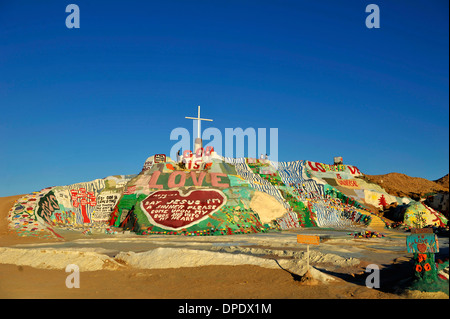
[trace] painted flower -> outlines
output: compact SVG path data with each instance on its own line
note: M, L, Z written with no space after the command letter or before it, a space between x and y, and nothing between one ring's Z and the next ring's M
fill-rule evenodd
M421 262L425 261L427 257L426 254L418 254L418 261Z
M429 263L426 263L424 266L424 270L426 271L430 271L431 269L431 267Z
M416 271L418 272L422 272L422 266L420 265L416 265Z

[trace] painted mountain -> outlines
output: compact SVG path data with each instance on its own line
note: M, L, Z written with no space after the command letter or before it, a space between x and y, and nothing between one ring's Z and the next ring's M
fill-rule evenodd
M421 202L417 202L408 197L398 197L388 194L380 185L370 182L355 166L339 164L331 165L303 160L288 162L272 162L266 159L242 158L223 158L212 151L197 158L195 154L181 161L175 161L163 154L157 154L148 158L139 174L133 175L117 175L82 183L65 186L50 187L18 199L9 212L9 227L22 236L63 237L66 232L76 231L88 234L97 232L113 234L121 230L128 230L140 235L162 234L202 236L209 235L226 235L285 230L301 227L329 227L338 228L356 224L381 229L387 224L375 213L393 204L402 208L396 218L409 227L422 227L426 225L444 226L448 221L442 214Z

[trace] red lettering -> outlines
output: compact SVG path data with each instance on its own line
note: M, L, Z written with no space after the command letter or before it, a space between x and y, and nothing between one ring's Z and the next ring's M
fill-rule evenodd
M199 169L202 162L202 159L199 159L195 161L194 164L193 168L191 169Z
M156 184L161 173L160 171L155 171L152 175L152 176L149 182L149 186L150 188L154 188L163 189L163 185Z
M183 158L191 158L193 155L193 153L189 150L185 150L183 153Z
M203 148L199 148L198 150L197 148L196 154L195 152L197 158L201 158L203 155L204 148L203 150Z
M349 169L351 174L357 174L355 173L360 174L361 174L358 168L354 166L347 166Z
M168 182L168 186L169 188L180 187L184 186L186 178L186 177L185 173L182 171L174 171L169 177ZM178 175L181 177L179 182L177 183L175 183L175 179Z
M318 171L318 169L314 167L313 168L312 162L308 161L308 163L311 169L315 171Z
M193 171L191 171L190 174L194 185L197 186L202 186L203 181L205 176L206 176L206 173L202 171L200 174L199 178L197 179L196 173Z
M204 155L206 156L210 156L213 151L213 147L211 146L207 146L205 150L205 154Z
M221 181L220 178L221 177L227 177L227 175L223 173L210 173L211 177L211 185L215 187L219 187L228 188L229 186L229 184L218 183Z
M322 166L320 163L313 163L315 164L315 168L312 163L313 162L308 161L308 163L311 169L315 171L319 171L320 170L322 172L326 172L326 171Z
M326 171L322 166L320 163L316 163L316 168L320 170L322 172L326 172Z

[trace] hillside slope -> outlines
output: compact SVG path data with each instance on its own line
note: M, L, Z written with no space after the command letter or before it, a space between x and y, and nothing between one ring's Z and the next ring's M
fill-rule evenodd
M439 179L434 181L435 182L440 185L441 185L446 188L447 188L447 192L449 189L449 174L446 175Z
M378 184L386 190L386 192L394 196L401 197L405 196L417 200L421 197L423 197L427 194L440 192L449 191L448 180L448 174L446 175L447 179L447 183L445 185L445 177L438 180L440 182L431 181L423 178L415 177L411 177L407 175L399 173L388 173L390 174L378 175L364 175L370 182Z

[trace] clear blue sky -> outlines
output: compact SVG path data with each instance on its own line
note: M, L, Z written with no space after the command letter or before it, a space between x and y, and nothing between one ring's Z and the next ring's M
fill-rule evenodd
M211 1L89 1L85 0L47 1L0 0L0 196L29 193L50 186L65 185L113 175L138 173L147 157L156 153L169 153L174 142L168 139L173 128L184 127L192 131L192 122L183 117L196 115L196 105L202 105L202 116L215 119L202 127L233 128L279 128L278 158L282 161L305 160L331 163L334 156L343 156L344 163L355 165L366 174L404 173L411 176L438 179L449 172L449 1L244 1L215 0ZM366 5L375 2L380 8L381 29L369 29L365 27ZM76 3L80 9L80 29L66 29L66 5Z

